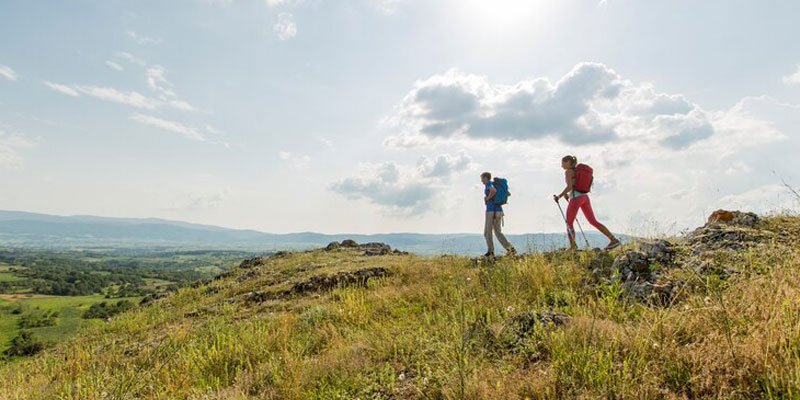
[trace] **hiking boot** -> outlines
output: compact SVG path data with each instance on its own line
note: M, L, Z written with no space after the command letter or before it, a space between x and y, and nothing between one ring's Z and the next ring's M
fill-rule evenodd
M618 241L620 240L613 240L603 249L606 250L611 250L616 248L620 246L622 244Z
M492 252L488 252L484 254L484 257L488 258L492 258L494 257L494 253Z
M512 247L506 250L507 254L507 255L512 256L516 256L517 254L516 248Z

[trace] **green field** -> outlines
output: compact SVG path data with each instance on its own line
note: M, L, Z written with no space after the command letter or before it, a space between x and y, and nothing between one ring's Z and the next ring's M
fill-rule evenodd
M23 295L12 296L4 295L0 300L0 351L5 350L10 340L17 335L19 330L18 325L19 315L15 315L10 312L20 304L29 308L39 307L43 310L57 310L60 314L56 326L30 329L33 333L45 341L56 342L67 340L77 334L81 328L101 322L97 320L86 320L81 317L84 311L88 309L92 304L104 301L115 302L124 299L106 299L101 295L79 296L57 296ZM137 303L140 298L126 298Z
M10 272L11 266L4 265L0 265L0 282L8 282L19 281L25 278L16 276L11 270Z

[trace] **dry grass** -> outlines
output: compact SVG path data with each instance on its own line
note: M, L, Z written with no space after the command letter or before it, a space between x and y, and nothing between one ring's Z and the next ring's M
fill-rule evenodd
M627 300L613 287L589 290L586 255L532 255L519 260L503 260L490 269L473 267L462 257L421 258L413 256L364 257L352 252L307 252L273 260L252 279L236 282L241 270L229 278L210 283L221 290L207 295L204 287L185 289L173 297L127 313L102 326L34 358L17 361L0 369L0 398L123 399L145 398L232 399L553 399L652 399L791 399L800 397L800 271L796 239L784 238L723 259L743 272L726 280L687 274L690 291L671 307L655 308ZM369 283L367 288L341 288L328 292L256 303L226 301L253 290L278 291L314 274L374 266L381 265L391 270L391 277ZM521 311L551 309L573 316L564 327L542 326L513 346L503 339L509 317ZM783 217L770 220L771 226L796 233L800 227L800 219Z

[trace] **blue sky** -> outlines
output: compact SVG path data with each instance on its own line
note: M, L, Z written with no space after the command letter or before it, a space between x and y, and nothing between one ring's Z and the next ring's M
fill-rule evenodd
M512 190L505 229L512 232L560 231L560 215L548 197L561 189L560 157L571 153L595 167L598 180L592 197L596 212L613 230L631 233L674 231L699 224L709 211L723 206L767 212L799 207L781 184L781 178L799 187L800 89L799 2L693 1L381 0L230 0L33 2L0 0L0 208L50 213L165 218L276 232L452 232L479 231L483 222L479 173L485 169L509 178Z

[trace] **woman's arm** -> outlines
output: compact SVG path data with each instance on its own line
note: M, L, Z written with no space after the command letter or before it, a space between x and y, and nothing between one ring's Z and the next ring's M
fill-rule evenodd
M573 184L574 180L574 170L569 169L565 171L565 176L566 186L565 188L558 197L563 197L569 201L569 195L572 191Z

